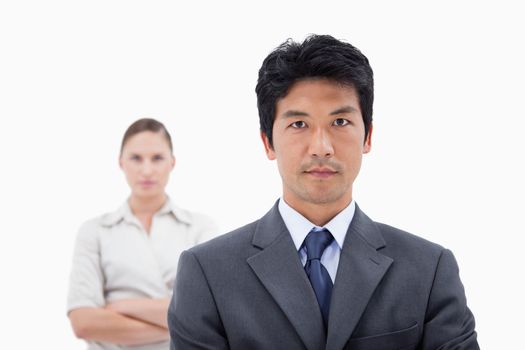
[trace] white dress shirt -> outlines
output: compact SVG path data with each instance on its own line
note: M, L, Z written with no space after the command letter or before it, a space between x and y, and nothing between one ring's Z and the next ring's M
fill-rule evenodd
M67 306L68 311L82 307L102 307L115 300L131 298L170 298L176 274L179 256L183 251L218 234L215 224L206 216L178 208L168 199L164 206L154 215L149 234L144 229L140 222L133 214L127 201L117 211L103 215L88 221L81 226L77 236L71 274ZM169 341L159 343L129 347L97 342L89 342L89 350L120 350L124 349L145 350L169 350Z
M330 245L325 249L321 258L321 262L327 270L334 284L336 275L341 251L346 234L355 212L355 204L354 200L344 209L340 212L323 227L316 226L289 205L281 198L278 205L278 209L298 251L303 266L305 266L307 259L306 249L303 245L304 240L308 234L313 228L320 229L324 228L328 229L334 238Z

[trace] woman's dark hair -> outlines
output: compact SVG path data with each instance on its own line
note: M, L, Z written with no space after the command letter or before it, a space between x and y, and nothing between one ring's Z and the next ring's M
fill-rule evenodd
M136 121L129 126L126 131L123 137L120 150L121 153L127 141L133 136L137 134L145 131L158 132L162 132L166 139L168 143L171 152L173 152L173 149L171 137L165 126L160 122L154 119L148 118L144 118Z
M300 80L321 78L331 80L340 84L353 87L357 92L365 129L365 141L368 134L372 120L374 90L373 85L373 72L367 58L356 48L350 44L336 39L328 35L310 35L301 43L297 43L290 39L284 42L266 57L260 69L256 90L261 131L268 137L270 144L273 148L272 131L275 115L277 101L286 96L291 86L296 82Z

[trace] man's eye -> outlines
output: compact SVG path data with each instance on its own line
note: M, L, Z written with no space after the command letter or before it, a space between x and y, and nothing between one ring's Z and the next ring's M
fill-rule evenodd
M154 162L155 161L159 161L164 159L164 157L160 155L157 155L153 157Z
M132 155L134 156L131 156L131 160L135 161L139 161L141 160L140 156L136 155Z
M350 123L347 119L339 118L337 118L333 123L333 125L338 126L344 126Z
M293 123L290 125L294 128L302 128L306 127L306 123L303 121L297 121Z

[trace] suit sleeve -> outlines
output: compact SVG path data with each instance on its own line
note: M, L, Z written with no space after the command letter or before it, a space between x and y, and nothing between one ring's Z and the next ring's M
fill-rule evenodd
M171 349L189 349L210 350L229 349L225 333L215 302L205 275L195 255L191 252L185 251L180 256L172 299L168 311L168 323L171 340Z
M475 328L475 321L472 313L467 306L464 289L459 276L459 269L456 261L452 253L448 250L443 250L436 269L434 280L426 313L423 337L423 345L422 349L453 350L479 350Z

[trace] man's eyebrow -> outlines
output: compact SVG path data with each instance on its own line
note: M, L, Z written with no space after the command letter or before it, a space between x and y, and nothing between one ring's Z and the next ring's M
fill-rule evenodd
M344 114L347 113L354 113L358 111L357 109L351 106L344 106L330 113L330 115Z
M309 114L305 112L296 110L289 110L287 111L281 115L281 116L285 118L301 116L309 116Z

